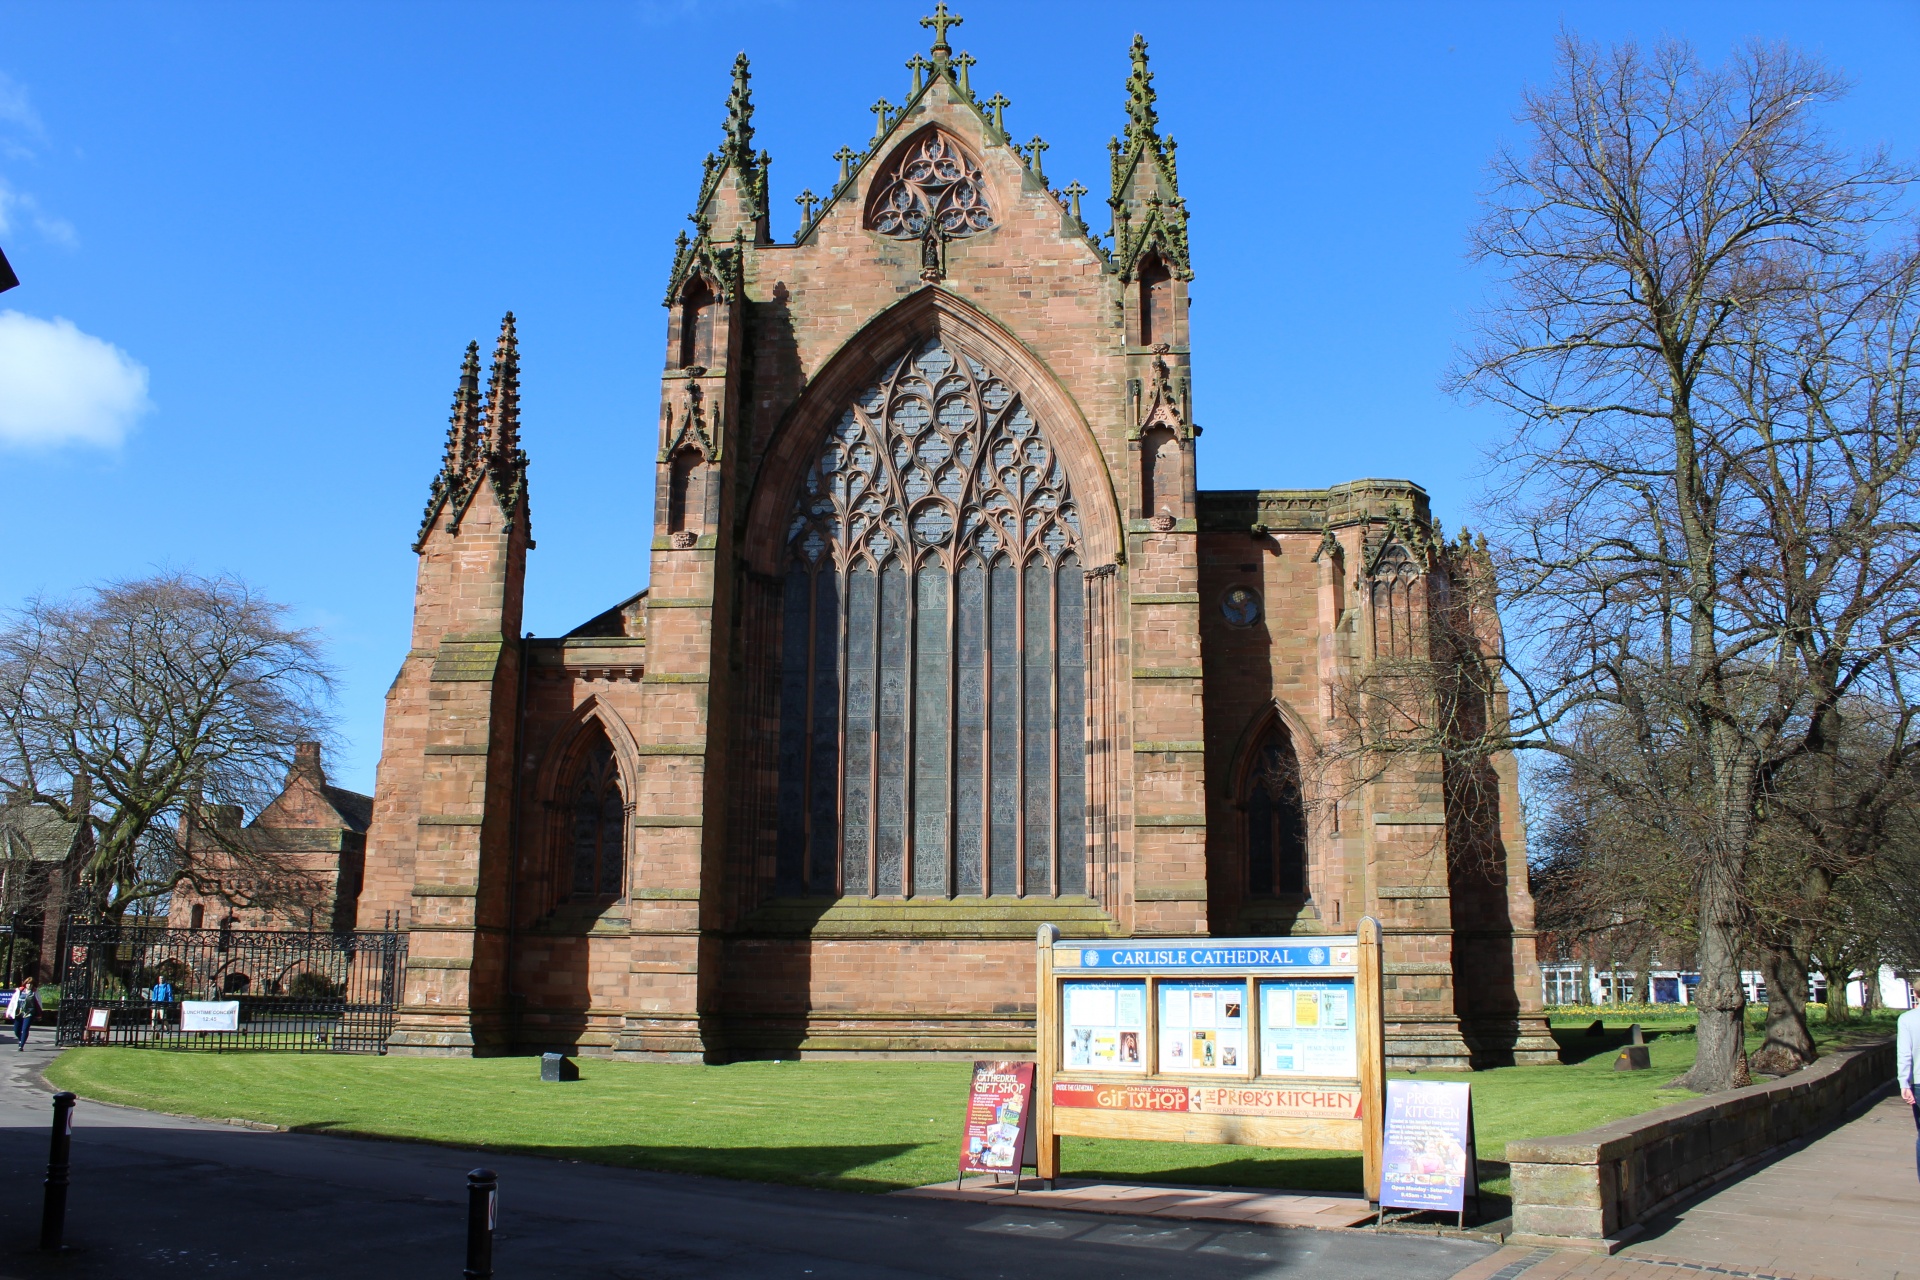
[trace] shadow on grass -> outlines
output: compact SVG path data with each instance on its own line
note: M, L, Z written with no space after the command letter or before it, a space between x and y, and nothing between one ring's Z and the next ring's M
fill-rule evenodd
M1559 1047L1562 1064L1572 1065L1615 1054L1623 1047L1631 1043L1631 1035L1627 1027L1607 1027L1601 1035L1590 1034L1585 1028L1556 1027L1551 1031ZM1643 1036L1646 1043L1651 1044L1664 1036L1686 1035L1692 1032L1672 1029L1648 1029L1643 1027Z
M764 1147L697 1147L620 1144L590 1146L515 1142L476 1144L437 1139L420 1139L356 1128L346 1122L321 1121L291 1127L292 1132L331 1136L409 1142L458 1149L477 1150L635 1169L869 1193L887 1193L915 1183L913 1178L861 1177L856 1172L906 1156L931 1144L905 1143L828 1146Z

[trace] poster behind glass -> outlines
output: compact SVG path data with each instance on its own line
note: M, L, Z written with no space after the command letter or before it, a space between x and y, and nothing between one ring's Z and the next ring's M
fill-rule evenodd
M1349 980L1277 981L1261 982L1261 1074L1340 1078L1357 1076L1357 1037L1355 1025L1354 983Z
M1247 1035L1246 984L1241 981L1163 981L1158 985L1159 1007L1159 1072L1168 1073L1220 1074L1242 1076L1247 1074Z
M1062 983L1062 1064L1064 1069L1145 1073L1144 1053L1146 1022L1145 984L1141 981L1070 981Z

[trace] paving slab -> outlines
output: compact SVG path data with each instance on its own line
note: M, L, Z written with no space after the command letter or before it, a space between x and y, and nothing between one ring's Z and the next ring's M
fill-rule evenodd
M1363 1196L1102 1182L1057 1178L1053 1190L1046 1190L1037 1178L1022 1179L1016 1195L1014 1181L979 1175L959 1183L943 1182L891 1193L896 1197L947 1200L1003 1206L1017 1203L1029 1210L1088 1212L1296 1228L1346 1228L1370 1221L1374 1214Z
M1719 1276L1742 1280L1920 1280L1920 1182L1914 1167L1915 1128L1910 1108L1889 1095L1850 1121L1692 1203L1647 1223L1645 1233L1612 1257L1511 1246L1468 1265L1453 1280L1685 1280L1689 1277Z

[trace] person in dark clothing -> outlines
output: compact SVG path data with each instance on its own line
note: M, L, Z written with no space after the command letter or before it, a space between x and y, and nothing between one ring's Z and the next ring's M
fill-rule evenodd
M34 1017L41 1012L41 1004L34 988L34 979L24 978L8 1000L7 1017L12 1020L18 1051L23 1051L28 1039Z

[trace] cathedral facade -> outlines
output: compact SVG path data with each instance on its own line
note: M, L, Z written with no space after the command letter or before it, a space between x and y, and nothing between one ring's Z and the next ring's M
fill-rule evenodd
M725 127L668 280L649 587L561 637L521 636L521 599L531 534L511 315L483 391L478 348L469 348L421 531L412 646L390 691L358 920L398 920L412 935L394 1051L451 1054L544 1050L717 1061L805 1055L1002 1055L1032 1052L1035 928L1050 922L1070 938L1343 933L1368 913L1385 925L1389 1059L1399 1067L1553 1060L1540 1000L1513 762L1496 755L1463 784L1445 752L1396 754L1376 769L1335 746L1357 681L1386 661L1426 672L1440 613L1496 645L1480 553L1439 537L1417 484L1367 479L1325 490L1197 491L1188 322L1188 223L1171 139L1161 133L1144 41L1135 40L1123 132L1111 144L1111 242L1088 227L1078 182L1057 191L1043 170L1044 144L1010 139L1001 95L979 96L941 5L903 105L876 104L876 129L784 242L771 234L768 155L755 151L747 59L736 62ZM1420 705L1459 702L1436 684ZM1471 713L1502 714L1495 689Z

